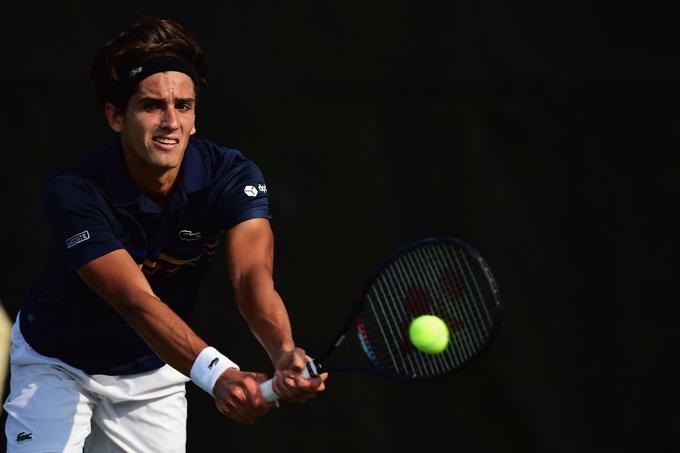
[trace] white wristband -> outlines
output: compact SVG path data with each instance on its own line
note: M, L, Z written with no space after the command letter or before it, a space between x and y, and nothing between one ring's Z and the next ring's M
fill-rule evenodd
M190 376L193 382L209 394L213 396L213 389L216 382L219 377L226 369L231 368L240 369L237 364L232 361L212 347L208 346L202 350L195 360L190 371Z

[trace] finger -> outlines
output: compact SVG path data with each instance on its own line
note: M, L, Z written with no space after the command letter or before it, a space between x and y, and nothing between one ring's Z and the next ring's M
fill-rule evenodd
M289 378L283 380L282 386L286 385L285 386L285 390L286 400L296 402L303 402L307 399L307 395L309 392L306 386L309 385L305 383L307 380L303 378L296 377L295 379ZM301 381L303 384L299 385Z
M255 382L255 373L242 373L241 379L231 385L230 390L224 402L229 415L234 415L235 419L242 423L252 423L259 415L259 408L257 404L253 404L253 398L252 394L259 391L259 385Z
M297 403L302 403L315 396L316 394L315 389L309 388L305 388L293 387L285 392L285 397L282 397L284 400Z
M265 401L260 390L259 382L263 381L255 374L254 374L249 376L243 380L243 386L246 397L244 408L247 413L254 418L260 417L265 414L271 409L272 405Z
M305 389L309 388L312 384L312 379L314 378L306 378L300 375L299 375L294 378L294 384L296 389Z
M316 389L316 393L322 392L325 391L326 386L323 380L320 380L320 382L317 388Z
M300 375L299 375L292 379L284 379L284 382L291 392L302 394L313 390L320 385L321 381L320 377L312 377L306 378Z
M328 378L329 377L329 373L326 372L319 375L319 378L321 382L317 389L317 392L321 392L325 390L326 389L325 382Z
M315 377L315 384L318 388L323 387L325 387L325 382L328 378L329 374L326 372Z
M254 378L256 382L260 384L268 380L269 378L266 374L262 373L254 373Z
M285 400L290 397L290 391L292 380L293 379L289 377L281 371L276 371L272 383L272 387L274 391L278 397Z
M298 389L299 391L298 395L302 398L311 398L316 396L320 392L325 391L325 385L324 381L328 378L328 373L323 373L322 375L308 379L305 385L300 385Z
M288 376L296 376L300 374L304 370L306 362L305 358L307 357L304 350L300 348L296 348L293 352L292 356L292 360L288 370L289 371Z
M292 378L277 372L273 385L274 390L282 400L301 403L306 401L316 396L320 392L325 390L325 386L324 382L328 377L328 373L325 372L318 376L310 378L305 378L299 375Z
M250 424L254 422L256 418L251 416L244 411L237 407L232 407L227 410L222 412L222 413L232 419L240 423L246 424Z
M280 398L284 400L288 400L294 397L293 391L294 387L294 382L293 378L281 376L275 378L273 382L273 388L276 393Z
M302 394L306 395L315 396L321 387L325 388L323 381L320 377L315 377L307 380L306 385L299 387Z
M314 394L325 389L325 385L323 380L320 376L318 377L314 377L309 380L309 385L301 389L307 394Z
M238 389L234 389L230 397L224 401L220 400L216 400L216 405L219 411L224 415L240 423L248 423L252 418L243 410L241 398L245 397Z

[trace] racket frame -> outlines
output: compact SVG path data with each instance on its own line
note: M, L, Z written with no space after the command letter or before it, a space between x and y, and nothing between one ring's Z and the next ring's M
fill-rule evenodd
M359 297L338 332L328 346L319 353L313 361L313 366L316 370L315 376L325 371L349 371L375 374L401 381L431 381L448 376L463 369L483 353L494 342L500 331L503 319L501 301L496 281L488 265L480 253L474 248L460 239L448 236L434 236L425 238L403 245L381 260L372 270L361 289ZM438 244L448 242L462 249L479 263L489 283L497 309L492 331L482 346L470 357L459 365L445 373L431 376L423 376L411 377L394 373L381 367L371 359L371 353L367 351L361 339L356 338L363 353L371 364L370 366L352 365L339 363L326 366L324 360L343 344L348 335L352 333L358 337L357 321L367 300L369 290L374 281L387 266L412 249L432 244Z

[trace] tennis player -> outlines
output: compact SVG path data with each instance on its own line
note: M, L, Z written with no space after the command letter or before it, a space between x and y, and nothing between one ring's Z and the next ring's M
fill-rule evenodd
M197 336L187 324L201 282L222 238L238 307L275 366L274 390L284 400L303 403L324 389L324 377L307 379L300 376L307 355L294 342L287 312L272 280L273 244L266 183L256 165L239 152L194 137L198 91L205 78L205 55L194 39L176 22L148 17L107 43L97 55L90 71L108 123L120 139L49 181L44 194L44 208L53 235L47 263L24 301L12 333L10 394L4 405L7 414L6 433L9 452L94 451L177 452L186 450L186 415L185 383L190 380L213 396L218 410L238 422L249 423L269 412L276 403L265 402L258 388L265 374L240 370L236 363Z

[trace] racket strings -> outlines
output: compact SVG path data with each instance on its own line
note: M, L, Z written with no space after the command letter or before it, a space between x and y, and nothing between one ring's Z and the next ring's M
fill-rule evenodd
M375 366L393 374L405 377L432 377L445 374L469 361L488 343L497 321L499 308L494 284L482 260L448 242L416 247L404 253L394 260L377 275L367 291L364 307L357 323L360 343ZM432 355L424 354L413 347L408 336L408 328L413 319L424 314L432 314L442 318L449 328L450 344L442 353Z

